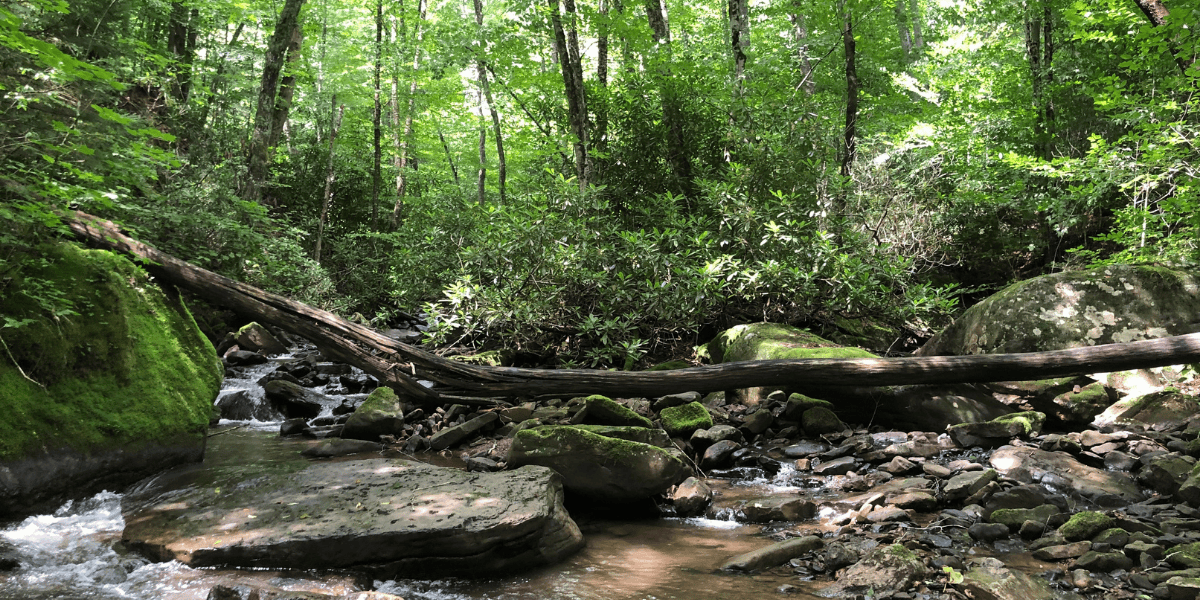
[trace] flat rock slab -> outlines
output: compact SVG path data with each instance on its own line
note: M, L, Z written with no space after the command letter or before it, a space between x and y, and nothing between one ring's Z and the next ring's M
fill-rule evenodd
M192 567L215 566L305 569L368 567L378 576L493 575L557 562L584 546L582 535L562 505L563 494L560 476L539 465L501 473L475 473L398 459L383 459L313 464L305 468L273 472L236 482L224 481L225 487L194 485L127 496L123 511L126 524L123 541L153 558L180 561Z
M993 453L989 461L1000 473L1020 479L1029 478L1059 492L1080 496L1103 507L1124 506L1141 500L1145 497L1132 479L1125 473L1113 472L1084 465L1067 453L1044 451L1037 448L1004 446Z

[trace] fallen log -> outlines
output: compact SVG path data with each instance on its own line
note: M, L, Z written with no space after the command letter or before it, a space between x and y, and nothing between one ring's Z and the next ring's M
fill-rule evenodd
M666 371L636 372L577 369L537 369L479 366L451 360L384 336L369 328L334 315L230 279L187 263L124 235L114 223L80 212L63 217L73 233L89 243L141 259L149 272L161 280L187 290L208 301L280 327L314 342L330 357L359 367L402 395L427 404L440 403L441 392L418 383L423 379L441 384L443 393L486 398L526 396L603 394L616 397L653 397L686 391L703 392L765 386L873 386L1027 380L1183 364L1200 361L1200 333L1126 343L1036 353L926 357L743 361Z

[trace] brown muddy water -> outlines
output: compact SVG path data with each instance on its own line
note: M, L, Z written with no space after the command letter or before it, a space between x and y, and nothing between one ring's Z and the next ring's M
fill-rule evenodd
M799 586L799 593L788 597L816 598L814 586L798 579L785 567L752 575L717 572L717 566L730 557L772 543L763 527L724 519L658 519L616 520L584 515L576 517L588 543L584 550L557 565L500 579L362 581L353 574L219 569L192 569L177 562L154 564L121 548L121 495L106 493L64 506L53 514L34 516L0 529L0 540L13 545L23 566L15 572L0 574L0 599L124 599L203 600L214 585L251 585L277 589L335 594L371 589L397 594L409 600L522 599L570 600L611 599L778 599L781 584ZM205 463L172 470L140 485L202 486L230 478L251 477L266 470L294 468L302 459L298 452L313 442L283 439L265 425L228 430L210 438ZM720 501L729 502L743 496L802 492L764 478L750 482L715 481ZM444 465L454 460L430 454L413 458ZM806 524L807 532L821 528L817 520Z

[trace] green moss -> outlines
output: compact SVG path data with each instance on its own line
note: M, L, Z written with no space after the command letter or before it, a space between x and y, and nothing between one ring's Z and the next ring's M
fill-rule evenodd
M799 359L810 358L875 358L874 354L858 348L842 347L817 335L782 324L768 323L757 323L736 326L718 335L708 346L708 352L713 362L727 362L749 360Z
M653 423L647 418L638 414L631 409L607 397L600 395L594 395L583 398L583 403L586 407L588 412L586 414L587 420L600 424L624 426L653 427ZM572 403L579 399L572 399Z
M65 446L81 450L116 447L146 442L198 442L203 437L224 372L209 341L203 336L177 294L166 293L132 262L106 251L83 250L66 243L44 247L45 263L26 268L23 279L14 280L7 295L0 299L0 313L19 319L34 319L30 325L3 331L4 340L16 361L29 377L44 385L44 389L21 375L7 355L0 356L0 393L8 410L0 420L0 458L8 459ZM53 317L42 313L33 298L39 291L28 280L51 281L74 302L78 314Z
M707 429L713 427L713 420L707 409L698 402L692 402L687 404L664 409L660 413L660 418L664 429L673 437L681 437L686 436L699 429Z
M597 449L611 464L629 464L641 461L648 454L661 453L667 459L675 462L676 458L664 449L646 444L612 437L608 437L570 426L550 426L537 427L520 431L514 435L513 448L532 448L542 446L565 448L578 448L591 447Z
M1088 539L1100 532L1110 528L1114 522L1113 518L1102 513L1091 511L1083 511L1073 515L1069 520L1058 529L1065 539L1072 542Z
M834 412L827 408L820 406L815 406L804 411L801 417L801 425L807 435L814 436L842 431L846 428Z
M392 413L397 411L399 407L399 399L395 392L390 388L384 386L380 386L372 391L356 410L366 412L371 411Z
M470 355L458 355L450 357L454 360L470 364L498 367L512 365L512 352L508 350L492 350Z
M993 422L1006 425L1015 423L1021 427L1024 437L1031 437L1039 434L1047 416L1043 413L1035 411L1026 411L1024 412L1012 413L998 417L992 420Z
M915 561L919 560L915 553L901 544L896 543L885 548L884 552L904 561Z
M792 393L788 398L788 411L793 410L793 406L801 413L805 410L816 407L822 407L831 410L834 408L834 404L826 400L813 398L797 393Z

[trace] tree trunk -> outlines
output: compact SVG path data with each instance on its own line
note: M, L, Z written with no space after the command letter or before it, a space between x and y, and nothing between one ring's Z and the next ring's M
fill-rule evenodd
M894 17L897 25L904 61L909 60L913 45L913 42L908 22L908 14L906 0L895 0L894 9Z
M453 161L453 155L445 138L439 123L438 128L438 135L452 173L453 179L456 186L460 186L460 180L454 159Z
M804 13L796 12L788 15L789 20L793 26L793 39L797 47L797 59L799 63L802 79L796 87L804 90L807 95L812 96L815 92L815 81L811 64L808 53L808 33ZM796 2L796 9L800 8Z
M478 49L477 64L478 79L481 92L489 110L493 126L493 133L496 143L498 166L498 182L501 206L506 203L506 163L499 115L493 99L487 74L486 62L483 55L486 50L486 40L484 34L482 4L482 0L473 0L480 45ZM481 160L483 155L481 150Z
M1159 0L1134 0L1138 6L1153 26L1161 27L1167 24L1170 13L1166 6ZM1170 51L1182 75L1188 75L1188 70L1194 66L1197 60L1197 55L1194 51L1190 57L1183 54L1177 40L1172 40Z
M607 92L610 33L611 27L608 21L609 11L609 0L599 0L600 23L597 44L597 58L596 81L599 88L599 94L593 96L592 109L596 116L596 125L595 134L592 139L593 146L603 154L607 152L608 112L608 101ZM602 172L603 168L593 164L593 169ZM594 178L598 177L593 173Z
M294 99L296 81L295 66L299 59L303 39L302 28L297 21L288 46L286 62L289 72L281 78L279 90L273 110L268 148L276 148L287 125L291 107Z
M750 29L748 13L748 0L728 0L728 16L730 24L731 42L731 47L734 63L735 99L740 98L744 87L745 67L747 59L746 55L750 42Z
M376 6L375 23L376 29L374 67L373 157L371 217L371 226L372 230L378 230L378 217L380 197L382 182L382 110L381 85L383 46L383 0L377 0Z
M332 187L335 177L335 143L345 106L338 107L336 93L331 96L331 128L329 138L329 156L322 207L319 220L314 253L314 260L320 262L322 254L322 246L324 234L332 199Z
M198 9L188 9L180 0L171 3L169 16L167 46L175 61L171 86L172 94L178 103L181 111L186 105L189 98L197 32Z
M261 202L270 164L268 142L271 135L271 124L280 75L282 69L287 47L290 42L292 33L297 24L300 10L305 0L286 0L266 52L263 71L249 146L246 175L239 195L244 201Z
M576 64L578 57L577 36L572 25L572 39L575 39L575 48L572 52L564 29L558 0L548 0L554 39L554 46L562 73L567 100L569 128L575 136L573 143L577 179L581 190L586 189L588 174L588 158L587 154L588 140L586 124L586 104L582 81L582 68ZM569 8L568 15L573 21L575 17L573 0L567 0Z
M396 201L392 212L391 223L392 228L396 229L400 223L408 186L408 152L413 131L414 114L414 106L417 88L417 74L419 70L421 52L424 30L423 26L427 9L427 0L418 0L418 20L414 27L414 39L412 69L410 73L410 83L407 102L404 131L397 135L399 145L396 160ZM451 160L451 166L456 184L458 183L458 176Z
M777 360L737 362L667 371L552 370L478 366L442 358L331 314L211 273L125 236L114 224L80 212L62 216L73 233L95 246L125 253L144 261L145 268L159 280L189 290L204 299L260 321L274 324L316 343L329 357L358 366L401 394L430 405L445 399L442 392L416 383L422 378L450 388L477 396L506 397L552 394L566 397L596 393L622 397L653 397L686 391L703 392L761 386L872 386L1030 380L1200 362L1200 333L1142 341L1036 353L927 357Z
M844 0L843 29L842 33L845 59L845 71L847 90L846 94L845 125L843 136L843 144L840 159L840 176L848 182L851 174L851 168L856 156L856 137L858 109L859 82L856 70L856 47L853 31L853 13L848 1Z
M667 128L667 141L668 161L685 197L690 201L696 194L690 161L683 134L683 118L678 91L671 72L673 57L669 24L665 5L662 0L644 0L648 23L656 43L656 59L660 65L660 83L659 87L662 105L664 124Z
M914 50L919 50L923 48L924 44L922 22L922 16L919 5L919 0L909 0L910 10L910 15L913 37L912 42Z
M479 106L479 130L478 153L479 163L477 173L477 204L482 207L486 204L486 196L485 192L486 176L487 171L486 167L487 161L486 150L487 130L483 106L483 94L481 88L477 95Z

